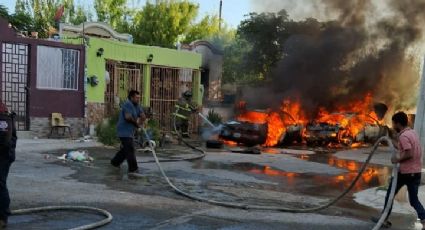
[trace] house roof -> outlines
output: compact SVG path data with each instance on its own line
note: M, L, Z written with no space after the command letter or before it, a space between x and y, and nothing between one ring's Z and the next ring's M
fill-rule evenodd
M194 50L196 47L201 46L205 46L209 48L214 54L223 55L223 51L219 49L211 43L207 41L203 40L198 40L189 44L185 44L181 47L184 49L190 50Z
M123 33L118 33L107 24L102 22L86 22L79 25L71 25L63 23L60 24L60 33L62 37L65 32L77 33L80 34L80 33L84 33L88 35L91 35L99 37L108 38L112 38L121 41L127 42L132 41L132 35Z

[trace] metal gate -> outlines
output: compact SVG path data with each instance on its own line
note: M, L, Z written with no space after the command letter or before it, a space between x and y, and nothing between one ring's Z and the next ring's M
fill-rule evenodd
M1 68L1 99L11 111L14 111L17 115L16 123L17 127L17 130L22 131L29 130L28 108L27 101L27 90L29 73L28 72L29 46L25 44L3 43L1 51L2 55Z
M151 72L151 83L150 106L154 114L153 118L159 122L162 131L168 132L173 131L173 122L172 115L175 110L175 105L177 101L181 96L184 91L192 89L192 83L193 73L191 69L184 69L161 67L152 67ZM193 133L198 127L197 116L193 116L190 123L189 131Z
M119 109L119 104L124 100L126 100L128 92L131 90L136 90L142 93L142 86L143 78L142 80L143 67L142 65L133 63L123 63L111 61L107 61L106 65L106 69L109 74L109 83L106 84L105 97L105 115L108 117L112 115L115 111Z

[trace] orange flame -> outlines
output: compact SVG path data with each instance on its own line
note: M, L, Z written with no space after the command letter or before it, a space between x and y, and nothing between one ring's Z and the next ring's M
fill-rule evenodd
M287 126L301 123L305 123L306 120L304 114L301 109L301 104L298 102L292 102L288 100L284 100L279 111L260 112L256 111L247 111L241 114L237 118L238 120L244 122L250 122L256 124L267 124L268 130L266 142L265 141L264 146L269 147L275 146L279 143L280 139L285 132ZM238 104L246 105L245 101Z
M236 118L240 121L249 122L256 124L267 124L268 129L267 138L263 146L270 147L274 146L279 143L280 139L285 132L288 126L297 124L305 126L308 122L306 114L303 110L300 101L283 100L279 110L262 112L246 110L246 102L242 101L237 104L237 106L242 113ZM330 125L338 125L342 128L339 134L340 141L345 141L350 138L354 138L364 129L366 124L381 124L377 116L374 112L368 113L371 109L373 99L372 94L368 93L363 100L355 101L344 105L338 106L335 112L331 113L324 108L320 108L314 120L320 123L326 123ZM359 146L354 144L353 147L357 147Z
M339 124L344 130L342 133L342 137L350 137L354 138L362 131L367 123L372 124L381 124L375 112L367 112L371 110L373 97L370 93L365 96L364 100L356 101L348 104L344 106L339 106L337 109L337 113L330 113L323 108L320 108L317 119L315 119L319 122L323 122L327 123L331 125L335 125Z

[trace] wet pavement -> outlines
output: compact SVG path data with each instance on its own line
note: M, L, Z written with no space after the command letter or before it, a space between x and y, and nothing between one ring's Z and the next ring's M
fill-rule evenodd
M204 160L197 160L193 162L183 162L163 163L168 175L175 180L177 185L184 190L203 197L217 200L262 205L273 205L277 204L290 207L311 207L336 196L346 189L357 174L361 164L352 160L344 160L335 158L331 153L320 153L312 155L299 154L290 156L306 161L324 164L337 168L343 169L344 173L333 175L326 174L300 173L289 172L249 162L229 164ZM128 176L125 172L125 168L119 170L109 166L109 160L115 152L114 150L94 149L88 149L92 156L96 158L96 163L88 166L83 164L65 162L78 171L71 177L82 182L89 183L99 183L104 184L112 189L151 195L158 195L179 198L179 195L175 194L164 181L153 163L141 164L141 169L144 175L143 177ZM384 185L390 172L390 168L377 165L369 165L357 184L350 193L337 204L337 208L333 208L324 211L324 213L344 215L360 218L366 218L377 213L376 211L357 204L353 201L352 193L369 188ZM262 191L260 196L254 197L247 195L241 198L241 194L237 192L232 193L232 189L238 191L238 188L249 189L255 194L254 190ZM226 170L225 178L231 173L236 173L237 180L225 180L217 174ZM147 161L152 160L149 153L139 153L139 161ZM298 194L292 200L288 200L272 192L277 192L281 194ZM303 202L302 196L308 196L311 202ZM183 168L174 168L169 166L173 164L180 164ZM60 155L64 151L59 151L53 155ZM212 170L205 173L201 170ZM167 153L161 155L166 158ZM186 154L192 154L186 150ZM245 175L249 179L243 179Z
M13 208L63 203L92 205L110 210L114 216L114 222L103 229L319 229L371 229L370 216L378 214L378 210L357 204L353 199L353 192L386 184L390 170L387 166L369 165L354 190L335 206L321 212L312 214L296 214L273 212L237 210L213 206L191 201L174 193L159 174L155 164L151 163L141 163L142 177L127 176L125 168L117 169L110 166L109 160L117 150L101 147L89 148L85 147L96 160L91 164L59 161L55 158L70 150L43 150L19 159L11 173L11 190L15 194ZM293 154L278 150L256 156L223 152L209 152L205 159L191 162L166 162L162 164L167 173L179 188L205 198L250 204L303 208L320 204L341 193L352 181L362 164L355 161L336 158L332 153L297 152ZM67 213L46 214L11 218L11 229L62 229L96 220L100 218L91 214ZM414 216L395 214L395 229L413 229ZM192 156L193 152L177 147L161 152L162 158ZM147 162L152 160L149 153L138 153L139 162ZM29 191L22 190L24 184ZM26 162L29 158L34 162Z

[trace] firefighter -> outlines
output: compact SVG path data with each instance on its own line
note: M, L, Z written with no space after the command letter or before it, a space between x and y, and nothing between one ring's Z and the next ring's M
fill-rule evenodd
M17 140L16 129L14 119L15 121L15 113L9 113L7 107L0 101L0 229L6 228L10 212L9 208L10 204L10 199L6 181L9 173L10 166L14 162L15 158L15 151Z
M182 94L182 96L175 105L176 109L175 113L173 114L175 119L175 125L176 131L180 139L180 136L186 138L190 137L189 136L189 131L188 133L190 115L198 110L196 106L192 104L192 93L191 91L187 91Z

